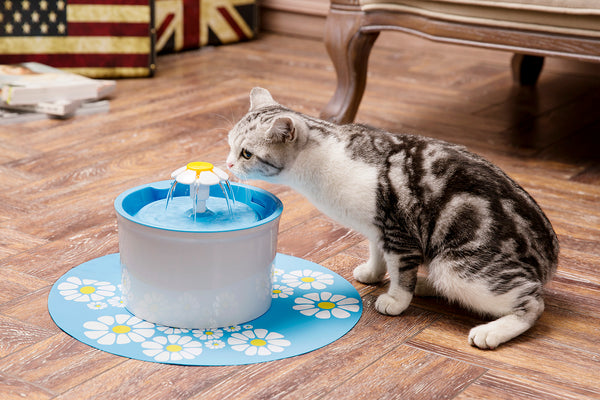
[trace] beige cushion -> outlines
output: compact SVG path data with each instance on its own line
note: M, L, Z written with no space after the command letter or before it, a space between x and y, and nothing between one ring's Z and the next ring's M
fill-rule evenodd
M600 0L471 0L360 0L360 4L363 11L370 12L381 10L397 12L403 12L446 21L535 31L547 33L556 33L600 38Z

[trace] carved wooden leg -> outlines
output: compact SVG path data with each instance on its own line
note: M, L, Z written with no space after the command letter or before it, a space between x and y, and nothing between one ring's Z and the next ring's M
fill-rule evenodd
M364 33L360 32L363 13L359 10L355 11L342 11L331 9L328 15L325 30L325 44L336 71L337 77L337 90L321 114L322 118L338 123L349 123L353 121L365 89L369 54L372 47L379 34L378 32L372 33Z
M517 53L513 55L511 65L512 63L512 70L514 82L523 86L534 86L536 83L543 67L544 57L520 54Z

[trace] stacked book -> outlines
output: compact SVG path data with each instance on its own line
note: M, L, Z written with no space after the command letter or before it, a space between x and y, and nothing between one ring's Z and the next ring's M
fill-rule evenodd
M117 83L113 80L103 80L93 79L60 70L40 63L29 62L15 65L0 65L0 124L28 121L50 117L63 118L68 118L74 115L95 113L108 111L109 105L107 98L115 89Z

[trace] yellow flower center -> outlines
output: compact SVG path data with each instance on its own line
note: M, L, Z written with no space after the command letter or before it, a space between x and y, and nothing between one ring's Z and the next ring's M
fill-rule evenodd
M96 290L96 288L92 286L84 286L79 289L80 293L85 294L91 294L95 292Z
M124 325L117 325L112 328L113 333L122 334L127 333L131 331L131 327Z
M254 346L264 346L268 343L264 340L260 339L252 339L254 340L250 341L250 344Z
M302 282L311 283L309 282L314 282L315 280L315 278L311 277L304 277L300 279Z
M178 352L182 350L182 348L181 346L172 344L173 345L170 345L166 346L166 350L170 352Z
M206 171L212 171L214 166L210 163L206 162L191 162L186 165L188 170L192 170L196 172L196 177L199 177L200 173Z
M210 336L214 334L212 331L208 331L204 333L208 336Z
M273 292L273 294L279 294L283 292L279 289L275 289L271 292Z
M319 308L328 310L334 308L335 308L335 304L331 302L321 302L316 305L319 307Z

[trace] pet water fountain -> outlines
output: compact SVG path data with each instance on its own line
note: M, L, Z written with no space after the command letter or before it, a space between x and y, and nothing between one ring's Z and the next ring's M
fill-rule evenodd
M283 207L279 199L267 191L251 186L229 182L227 173L209 163L194 162L173 172L173 181L160 181L132 188L119 195L115 201L118 224L120 256L122 271L122 289L127 309L139 318L158 324L172 327L201 329L234 325L255 319L266 312L271 304L271 277L276 251L279 220Z

